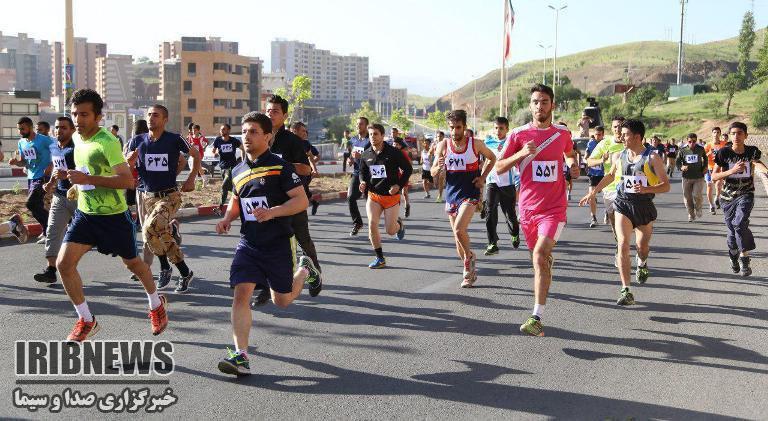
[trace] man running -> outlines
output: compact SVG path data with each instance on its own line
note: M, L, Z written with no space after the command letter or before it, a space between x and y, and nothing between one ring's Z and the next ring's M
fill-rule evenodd
M716 155L720 148L724 146L724 143L721 143L721 127L714 127L712 130L712 140L706 144L705 149L708 160L708 171L705 177L707 198L709 205L711 215L716 215L716 208L720 210L720 198L723 184L722 180L717 182L713 182L712 177L712 172L714 171Z
M510 235L512 244L516 250L519 246L519 225L515 209L516 199L516 189L514 183L513 170L500 174L492 169L486 181L486 228L488 240L488 245L484 253L487 256L499 253L498 242L499 238L497 233L498 213L499 205L505 218L507 228ZM495 122L496 139L490 138L494 141L492 150L496 153L497 159L505 145L509 128L509 120L504 117L496 117ZM486 143L488 147L492 146Z
M369 268L374 269L386 267L386 262L381 245L381 238L378 225L383 212L386 232L390 235L396 235L398 240L403 240L405 233L405 224L399 216L400 202L400 192L407 184L413 170L410 162L401 151L385 142L384 137L385 130L382 124L373 124L368 128L371 147L363 152L360 162L360 191L368 193L366 206L369 228L369 238L376 255L375 259L369 264Z
M495 168L500 173L508 171L514 166L518 167L520 175L519 211L521 224L532 259L534 270L534 294L535 302L532 314L519 328L522 333L534 336L544 336L543 326L541 321L550 285L552 281L552 270L554 259L552 252L566 223L567 205L565 179L562 166L568 165L573 179L578 179L579 169L576 162L571 133L566 127L552 124L552 112L555 106L553 90L549 87L541 84L535 84L530 91L530 109L533 116L533 122L513 130L499 160Z
M399 150L406 160L411 164L411 159L408 146L406 142L401 138L397 137L392 141L392 146ZM405 218L409 218L411 209L410 202L409 194L410 184L410 180L407 180L405 185L400 189L401 194L405 203ZM393 132L393 136L394 134L397 132Z
M439 172L430 172L433 176L434 182L438 191L438 194L435 200L435 204L436 203L444 202L443 195L444 190L445 186L445 172L442 168ZM431 157L435 157L435 152L438 146L439 145L445 143L445 135L443 131L438 131L434 140L431 144L429 152Z
M348 164L351 159L352 146L350 140L350 129L344 129L341 141L340 146L343 152L342 157L342 172L346 173Z
M133 186L133 177L116 138L99 125L102 115L103 101L97 92L89 89L82 89L73 93L71 113L77 132L73 137L75 145L75 166L79 169L67 171L67 178L74 186L69 191L77 195L78 208L64 237L64 244L57 258L57 268L68 297L75 307L78 318L67 340L80 342L93 336L99 329L99 325L89 308L83 292L82 280L77 269L78 263L87 252L94 248L100 253L120 256L128 269L138 277L146 292L149 303L149 314L152 335L158 335L166 329L168 322L166 311L166 298L158 294L150 269L138 256L135 239L135 230L125 201L124 190Z
M720 149L715 159L715 169L712 177L715 182L724 180L721 200L724 218L727 230L727 245L733 273L739 273L743 276L751 275L749 252L756 248L754 237L749 226L749 220L754 204L754 171L768 172L765 164L760 161L761 155L760 149L755 146L745 144L748 135L747 126L741 122L735 122L730 125L728 130L732 146L727 146Z
M672 177L674 173L676 156L677 158L678 147L674 138L671 138L669 142L666 145L666 155L667 173L669 177Z
M611 158L614 154L623 150L624 145L621 139L621 127L625 119L623 116L613 116L611 125L613 137L609 138L604 138L595 148L592 152L587 161L587 167L593 167L599 165L603 165L604 173L609 171L611 167ZM613 203L616 196L616 185L619 180L615 180L603 189L603 199L606 216L604 222L608 223L615 238L616 239L614 209Z
M581 199L580 205L584 205L600 191L613 183L614 179L619 180L615 202L617 244L618 242L618 266L622 286L617 304L623 306L635 304L634 295L630 292L631 274L630 249L629 241L634 230L636 238L637 261L636 278L639 283L644 284L649 277L647 262L650 251L650 242L657 213L653 200L655 194L668 192L670 188L669 179L665 171L664 162L654 149L643 144L645 129L643 123L638 120L629 119L623 122L621 132L626 149L612 156L612 167L595 189Z
M605 173L604 165L601 163L597 165L588 167L587 171L587 175L589 179L589 192L592 192L602 179ZM604 127L601 125L595 127L595 131L594 138L591 138L587 145L585 152L585 156L590 157L600 142L602 142L605 134ZM597 200L595 196L589 203L591 217L589 227L594 228L597 224L597 220L596 216L597 210Z
M705 175L707 171L707 159L705 150L697 141L697 136L694 132L687 135L687 144L680 149L676 161L676 167L682 172L682 184L684 203L688 213L688 222L692 222L696 219L702 217L703 192L705 185Z
M454 236L457 253L463 264L463 278L461 288L471 288L477 279L476 266L476 256L471 250L471 241L467 230L480 200L480 191L496 160L496 156L481 142L475 142L474 139L465 137L466 123L466 112L462 110L454 110L449 113L447 117L451 138L438 144L435 151L435 160L431 169L432 175L435 176L442 171L446 171L446 203L445 207ZM480 168L480 156L484 156L486 160L482 172Z
M56 260L64 238L70 220L74 217L77 207L77 201L68 199L67 192L72 186L67 177L67 171L76 169L74 158L74 144L71 138L75 132L75 125L71 118L66 116L57 117L55 126L57 141L50 146L53 168L52 178L44 185L45 192L53 192L49 213L49 223L46 231L45 256L48 263L45 270L34 275L35 281L46 283L55 283L57 279Z
M196 175L201 165L201 158L197 148L190 146L179 134L165 131L169 116L167 107L157 104L149 108L147 115L149 132L135 136L129 143L127 160L130 166L135 164L139 175L139 184L137 188L137 203L139 218L141 222L144 247L149 249L159 259L161 266L157 287L162 290L170 283L172 275L171 263L177 267L180 275L176 284L175 293L186 293L194 275L184 260L184 255L172 234L171 223L182 204L181 192L194 191ZM183 154L188 153L193 164L188 175L180 190L177 186L176 179Z
M319 162L319 151L309 140L308 130L306 124L300 121L298 121L291 124L290 131L298 137L302 141L302 145L307 156L311 170L310 175L302 178L302 179L307 187L306 192L311 204L311 215L316 215L320 203L313 198L313 194L309 189L313 176L319 175L319 171L317 167L317 162Z
M207 140L201 132L200 124L193 124L191 133L187 136L187 144L196 149L201 160L204 156L204 152L207 145ZM200 176L204 187L208 184L209 176L204 168L199 167L196 174ZM194 164L193 162L193 158L190 156L188 164L191 172Z
M422 168L422 184L425 194L424 198L427 199L431 197L430 192L431 189L434 184L434 179L431 173L432 158L431 151L430 139L424 138L422 141L421 162Z
M291 216L307 210L308 202L303 183L291 164L270 151L270 141L273 136L272 121L266 115L251 111L243 117L241 125L246 154L244 160L233 169L234 191L226 213L216 227L217 234L228 233L234 220L239 218L241 222L240 238L230 270L230 287L234 289L231 319L235 351L228 350L228 356L218 363L218 369L223 373L241 376L250 374L250 366L248 357L249 335L252 324L250 300L257 285L267 288L275 305L285 308L299 296L306 280L311 287L319 285L319 273L312 267L311 260L304 255L300 260L300 267L296 269L295 242L292 229Z
M356 201L363 196L359 188L360 180L360 159L364 150L370 148L370 144L368 130L369 121L366 117L360 116L357 121L358 134L349 141L352 148L351 157L353 168L352 176L350 180L347 199L349 210L353 223L353 227L349 236L356 236L363 225L362 218Z
M237 157L236 153L238 149L245 155L242 143L239 139L230 136L231 128L229 124L225 123L220 128L220 136L216 137L213 143L213 155L219 158L218 165L221 171L222 182L220 203L218 208L221 215L227 202L229 192L233 189L232 180L232 169L241 161Z

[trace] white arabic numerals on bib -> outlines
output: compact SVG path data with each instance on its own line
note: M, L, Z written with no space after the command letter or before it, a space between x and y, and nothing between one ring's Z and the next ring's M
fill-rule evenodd
M147 171L162 172L167 172L169 169L169 163L168 154L145 154L145 167Z
M622 182L627 193L637 193L637 187L642 186L647 187L648 185L647 176L630 176L624 175L626 176L622 176Z
M241 205L243 212L245 221L257 222L256 217L252 214L253 210L257 208L270 209L266 196L258 196L256 197L241 197Z
M534 182L553 182L557 181L558 177L558 173L557 169L558 161L533 161L532 166L532 178Z

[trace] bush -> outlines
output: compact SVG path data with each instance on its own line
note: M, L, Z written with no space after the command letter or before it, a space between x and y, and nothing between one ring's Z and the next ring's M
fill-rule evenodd
M531 122L533 118L530 109L526 108L521 109L517 110L512 118L512 123L516 126L521 126Z
M755 110L752 115L752 123L756 126L762 128L768 127L768 91L767 91L757 99L755 106Z

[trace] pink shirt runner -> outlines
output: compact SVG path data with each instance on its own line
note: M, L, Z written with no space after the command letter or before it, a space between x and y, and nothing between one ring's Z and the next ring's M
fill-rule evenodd
M564 153L569 152L574 148L570 131L564 126L553 125L545 129L537 129L530 123L512 130L500 158L507 158L524 148L528 142L533 141L538 146L554 136L555 140L537 154L525 168L520 167L526 160L521 160L518 164L518 169L520 173L520 185L519 206L522 216L548 213L564 212L567 208L566 189L563 167L564 163Z

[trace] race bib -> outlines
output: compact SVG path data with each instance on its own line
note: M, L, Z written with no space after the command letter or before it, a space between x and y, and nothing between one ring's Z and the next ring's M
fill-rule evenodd
M233 145L231 144L221 144L219 147L221 153L232 153L233 149Z
M38 159L37 158L36 153L36 149L32 147L33 148L23 149L22 150L25 160L29 161Z
M734 178L738 179L749 178L752 176L751 171L751 163L747 162L747 164L742 172L734 174L728 177L729 178ZM736 162L733 162L729 163L729 169L733 168L736 164Z
M688 164L694 164L699 162L699 156L697 155L686 155L685 158L685 162Z
M52 155L52 160L54 168L54 169L59 170L65 170L65 172L68 168L67 167L66 160L64 155Z
M78 188L81 191L87 191L95 189L95 185L79 185ZM91 174L86 166L84 166L77 169L80 171L84 173L84 174L91 175Z
M676 152L676 148L672 147L669 148L669 153L674 153Z
M557 181L558 174L557 173L557 167L558 161L532 161L532 180L535 182L553 182Z
M145 154L145 167L147 171L161 172L165 172L169 171L168 158L168 154Z
M352 152L354 153L358 153L362 154L364 152L364 148L360 146L355 146L352 148Z
M370 174L371 178L375 179L379 179L386 178L387 176L386 167L383 165L372 165L368 168L370 169Z
M466 171L466 162L463 156L450 155L446 158L445 162L447 170L452 171Z
M265 196L259 196L255 197L240 197L241 207L243 211L245 221L257 222L256 217L252 214L253 210L258 208L269 209L268 202Z
M632 176L622 175L622 182L624 189L626 193L637 193L636 187L641 186L647 187L648 185L647 177L643 175Z

